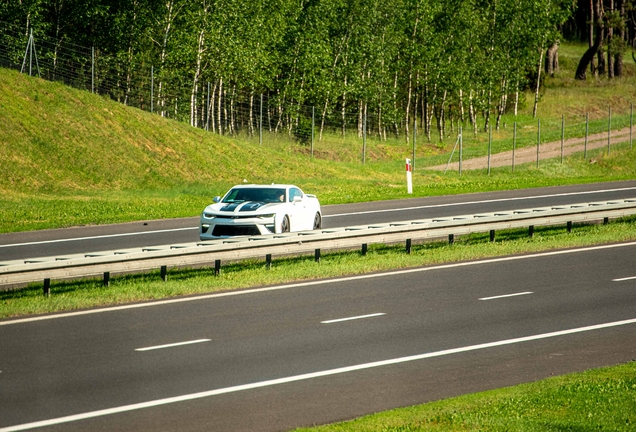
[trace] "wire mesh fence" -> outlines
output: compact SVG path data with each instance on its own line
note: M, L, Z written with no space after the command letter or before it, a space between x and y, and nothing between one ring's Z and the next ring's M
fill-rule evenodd
M489 172L491 168L504 167L514 172L515 165L528 164L540 166L541 161L551 160L563 162L567 156L586 160L590 163L596 163L599 157L608 156L617 151L632 150L634 142L633 111L633 103L628 103L617 111L607 107L606 117L598 116L592 121L587 114L567 117L563 115L561 119L522 119L495 132L491 129L480 135L464 132L461 140L457 140L450 154L444 152L434 156L423 156L419 162L430 169L458 171L462 169L483 169Z

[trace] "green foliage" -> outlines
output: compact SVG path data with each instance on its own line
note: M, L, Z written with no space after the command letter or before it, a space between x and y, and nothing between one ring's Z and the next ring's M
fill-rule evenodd
M55 47L67 42L97 49L96 78L98 90L119 101L148 109L149 69L154 66L156 107L165 115L189 121L190 125L201 126L207 106L205 84L211 82L217 111L210 121L215 131L232 133L242 122L235 121L240 100L265 93L270 116L284 107L305 105L319 108L321 135L325 121L349 127L344 112L361 119L357 114L368 113L369 129L383 139L390 135L407 139L414 112L429 137L434 116L442 139L448 119L466 121L464 111L484 112L486 124L494 111L504 111L503 100L527 85L547 41L555 40L558 27L572 14L572 3L565 0L539 0L520 2L509 0L389 0L353 1L235 0L161 1L149 0L48 2L35 0L5 4L0 8L0 21L15 27L18 33L31 29ZM25 51L20 42L6 54L16 61ZM291 116L277 120L290 129L297 119ZM57 47L49 55L57 59Z

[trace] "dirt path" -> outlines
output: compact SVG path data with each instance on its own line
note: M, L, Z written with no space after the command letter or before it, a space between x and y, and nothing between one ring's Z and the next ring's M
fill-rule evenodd
M539 160L561 157L561 140L547 143L541 143L539 147ZM535 146L521 148L515 150L515 165L537 161L537 147ZM585 138L571 138L564 141L563 152L564 156L579 152L583 152L585 145ZM500 153L491 154L490 163L491 168L507 166L512 167L512 150ZM607 132L588 135L587 151L604 147L607 148ZM486 169L488 166L488 156L462 160L462 170ZM628 127L623 129L611 132L610 139L610 151L612 146L630 141L630 128ZM459 171L459 162L451 162L448 166L448 171ZM448 165L444 164L435 166L427 167L425 169L444 171Z

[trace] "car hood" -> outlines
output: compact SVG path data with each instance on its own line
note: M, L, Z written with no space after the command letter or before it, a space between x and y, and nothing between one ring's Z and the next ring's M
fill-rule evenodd
M232 214L238 215L261 214L273 213L273 212L286 203L269 203L257 201L245 201L247 202L233 203L218 203L210 205L204 209L204 213L225 214L227 215Z

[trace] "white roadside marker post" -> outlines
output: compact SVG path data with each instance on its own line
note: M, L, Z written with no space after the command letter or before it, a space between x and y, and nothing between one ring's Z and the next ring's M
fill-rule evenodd
M411 159L407 158L406 159L406 170L407 188L407 192L408 194L412 194L412 168Z

